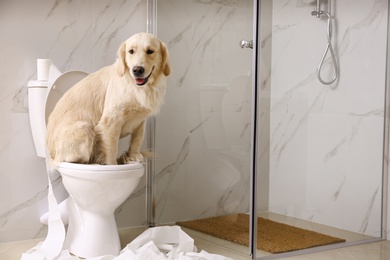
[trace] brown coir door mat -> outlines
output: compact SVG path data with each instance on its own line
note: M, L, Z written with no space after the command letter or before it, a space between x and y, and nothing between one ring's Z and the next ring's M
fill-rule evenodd
M280 253L336 243L345 242L345 239L342 239L303 229L280 223L259 217L258 220L258 230L257 247L261 250L272 253ZM249 215L245 214L235 214L233 215L229 215L181 222L177 222L177 225L204 233L229 241L243 245L249 246Z

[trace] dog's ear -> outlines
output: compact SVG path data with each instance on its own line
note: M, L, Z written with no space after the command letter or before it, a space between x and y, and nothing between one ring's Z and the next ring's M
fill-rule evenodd
M116 63L116 68L118 75L123 76L127 67L125 58L126 56L126 42L123 42L119 48L117 52L117 56L118 56Z
M170 74L171 70L169 55L169 52L167 47L165 43L161 42L161 46L162 60L162 65L163 73L166 77L167 76Z

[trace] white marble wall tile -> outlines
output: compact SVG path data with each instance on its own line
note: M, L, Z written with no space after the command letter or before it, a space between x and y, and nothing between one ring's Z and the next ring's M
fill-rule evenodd
M2 123L0 134L0 242L28 239L45 236L46 227L39 222L39 218L47 209L47 181L44 160L36 156L30 129L27 99L27 84L29 80L36 79L36 58L51 58L60 71L77 70L92 72L115 61L117 49L123 41L135 33L146 30L146 0L132 1L57 1L39 0L37 1L0 1L0 32L4 37L0 37L0 54L1 58L0 71L0 119ZM145 224L145 200L144 183L120 208L117 215L119 227ZM59 179L55 184L55 192L59 199L63 199L66 194Z

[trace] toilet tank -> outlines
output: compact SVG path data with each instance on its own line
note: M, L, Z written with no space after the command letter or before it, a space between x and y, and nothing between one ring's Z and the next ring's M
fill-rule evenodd
M28 92L29 114L30 124L34 143L37 155L41 157L45 158L45 153L46 141L45 110L45 106L48 90L48 81L42 81L34 80L28 82Z

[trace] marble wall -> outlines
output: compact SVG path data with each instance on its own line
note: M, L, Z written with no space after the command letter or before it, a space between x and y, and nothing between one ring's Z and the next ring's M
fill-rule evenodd
M44 159L36 157L30 129L27 99L27 82L36 78L36 58L50 58L61 71L78 70L92 72L115 61L117 49L121 43L134 33L146 30L146 0L128 1L94 0L76 1L24 0L18 1L6 0L0 2L0 40L0 90L0 119L1 123L0 134L0 242L12 241L45 236L46 227L39 222L39 218L47 209L47 180ZM117 218L120 226L141 225L145 223L145 194L143 184L118 211ZM62 199L65 195L60 179L54 183L57 196Z
M269 210L275 212L374 236L380 236L381 211L383 138L386 78L386 58L388 19L388 0L333 1L332 12L334 17L333 42L340 67L340 76L337 82L329 86L321 84L317 79L316 70L326 46L326 17L318 19L311 15L316 1L279 0L273 2L273 25L272 42L270 128L270 193ZM330 79L333 73L331 60L329 54L324 65L323 77Z

